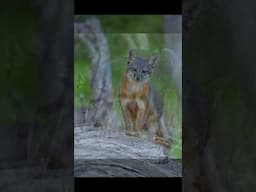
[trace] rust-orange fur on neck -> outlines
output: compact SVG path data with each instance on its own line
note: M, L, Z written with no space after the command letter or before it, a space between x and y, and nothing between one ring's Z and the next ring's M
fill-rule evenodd
M131 89L134 86L138 84L138 82L128 80L127 73L124 76L123 80L121 81L120 90L120 99L129 99L133 100L136 99L140 99L145 100L146 98L149 86L148 83L142 84L136 91Z

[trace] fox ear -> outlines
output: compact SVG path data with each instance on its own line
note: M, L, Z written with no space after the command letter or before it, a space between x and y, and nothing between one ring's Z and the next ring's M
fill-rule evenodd
M130 49L128 55L129 60L130 59L134 59L136 57L136 53L134 49Z
M151 66L152 64L153 69L154 68L159 59L158 55L153 55L151 56L150 56L148 61Z

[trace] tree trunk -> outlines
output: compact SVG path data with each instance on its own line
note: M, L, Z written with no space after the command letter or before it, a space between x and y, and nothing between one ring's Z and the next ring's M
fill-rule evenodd
M168 67L172 81L174 82L178 93L181 98L182 92L182 24L181 26L182 20L181 22L182 18L180 15L173 15L171 16L167 15L169 16L164 16L164 29L165 33L166 49L166 54L168 62Z
M107 40L104 34L101 29L100 22L96 19L90 19L83 23L75 23L75 32L88 47L89 49L89 55L91 58L91 80L90 78L91 86L91 100L94 107L95 114L94 115L94 120L95 126L115 126L112 124L113 118L112 108L113 102L113 97L111 76L110 57L109 49Z

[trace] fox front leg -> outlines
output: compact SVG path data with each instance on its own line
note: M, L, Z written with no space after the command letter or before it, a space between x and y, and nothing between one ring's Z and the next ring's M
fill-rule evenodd
M130 110L129 109L129 100L123 99L121 101L121 105L123 113L123 115L125 123L125 129L126 135L130 135L133 136L135 135L134 126L133 115L132 115Z
M143 135L143 130L145 122L145 103L143 101L139 100L136 101L137 103L138 108L135 122L135 127L136 135L140 137Z

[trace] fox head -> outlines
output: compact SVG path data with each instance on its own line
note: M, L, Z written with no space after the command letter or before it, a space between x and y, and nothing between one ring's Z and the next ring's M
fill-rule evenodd
M145 82L149 81L150 78L154 71L156 64L158 61L158 57L157 55L153 55L146 59L141 57L137 56L135 50L131 49L133 50L129 50L128 56L127 75L129 79L138 82Z

